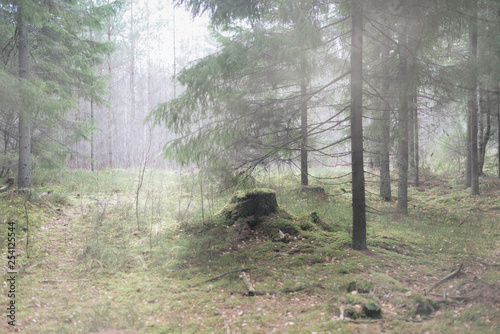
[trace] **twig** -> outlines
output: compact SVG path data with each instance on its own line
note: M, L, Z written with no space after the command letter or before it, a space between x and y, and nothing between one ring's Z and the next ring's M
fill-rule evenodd
M55 283L72 282L88 281L92 281L95 279L78 279L74 280L44 280L39 283Z
M241 269L236 269L228 271L219 275L215 277L211 278L199 283L192 286L190 287L196 287L205 283L206 283L217 280L229 274L243 271L244 272L249 271L256 268L249 268L243 269L239 268Z
M315 287L324 288L323 285L319 284L320 283L316 283L314 284L308 285L304 285L288 288L284 288L277 291L252 291L252 294L247 293L249 292L242 294L245 296L257 296L270 295L274 295L280 293L292 293L297 292Z
M324 288L322 284L316 283L309 285L303 285L290 288L284 288L280 290L281 292L286 293L298 292L303 290L315 287Z
M426 295L435 288L441 284L457 275L461 269L463 265L463 263L459 266L460 267L442 279L438 281L428 288L429 289L424 290L424 295Z

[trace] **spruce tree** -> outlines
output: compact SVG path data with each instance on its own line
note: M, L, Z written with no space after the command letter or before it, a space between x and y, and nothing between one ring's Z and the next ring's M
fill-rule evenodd
M34 134L38 138L48 128L56 126L57 121L63 121L64 112L70 109L74 101L73 92L74 88L85 99L101 102L102 82L96 79L94 64L98 62L102 54L111 49L109 45L88 40L89 28L97 29L101 28L101 23L113 10L113 6L94 7L83 1L78 3L67 1L58 2L4 1L4 10L2 15L11 19L6 21L16 25L17 35L17 63L12 60L14 53L6 55L4 60L9 64L17 64L19 81L19 109L18 113L19 137L18 188L22 189L31 187L31 155L44 154L39 140L33 142ZM30 65L30 58L34 60ZM13 71L8 72L13 76Z

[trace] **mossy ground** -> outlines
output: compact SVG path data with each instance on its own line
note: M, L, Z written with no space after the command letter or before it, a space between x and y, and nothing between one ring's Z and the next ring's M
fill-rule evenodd
M231 197L232 193L220 193L216 186L198 178L197 172L147 171L137 207L135 201L138 171L110 170L91 173L84 171L64 171L53 175L46 173L37 175L37 183L30 198L11 192L0 195L0 217L4 227L0 239L6 266L6 222L15 221L17 235L16 330L25 333L78 333L97 332L107 328L122 329L140 333L263 333L272 332L309 333L345 332L360 333L384 331L390 333L498 333L500 326L500 181L485 178L481 182L482 196L471 197L468 190L451 176L427 179L420 188L410 187L410 215L396 215L396 203L379 202L374 189L368 188L368 251L355 251L350 248L351 214L350 194L347 184L322 184L329 197L300 192L298 175L289 172L263 177L260 186L275 190L282 213L270 216L254 230L223 224L215 215ZM270 293L249 298L239 272L243 269L247 271L256 290ZM462 264L460 274L425 295L424 290ZM273 242L280 230L291 235L286 242ZM9 302L5 281L0 292L2 306ZM0 332L11 330L3 316ZM377 306L381 317L367 317ZM299 287L300 291L286 293L282 291Z

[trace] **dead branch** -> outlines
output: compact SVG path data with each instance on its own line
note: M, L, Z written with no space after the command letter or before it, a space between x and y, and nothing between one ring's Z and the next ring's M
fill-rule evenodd
M298 292L307 289L314 288L312 287L324 288L322 284L316 283L309 285L303 285L290 288L284 288L280 290L283 293L289 293Z
M284 288L277 291L258 291L256 290L252 292L252 294L247 293L249 292L242 294L245 296L258 296L269 295L273 295L281 293L292 293L297 292L315 287L324 288L323 285L322 285L318 283L314 283L316 284L307 285L303 285L289 288Z
M246 295L250 296L254 296L255 294L255 289L252 284L249 276L246 272L242 272L242 278L245 285L247 289L247 291Z
M441 284L457 275L463 266L463 262L459 267L459 268L454 271L442 279L438 281L428 288L429 289L424 290L424 295L426 295L435 288Z
M74 280L43 280L39 282L42 283L57 283L74 282L81 282L92 281L95 279L76 279Z
M209 282L217 280L229 274L230 274L238 272L244 272L249 271L256 268L248 268L244 269L238 268L240 269L236 269L228 271L217 276L206 280L197 284L190 286L192 287L196 287Z

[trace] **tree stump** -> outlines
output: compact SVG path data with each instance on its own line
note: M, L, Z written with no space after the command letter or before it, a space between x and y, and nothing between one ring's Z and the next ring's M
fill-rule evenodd
M277 213L279 209L276 198L276 194L273 190L262 188L257 188L245 191L240 191L234 195L226 206L222 209L220 213L225 219L229 220L230 226L240 219L245 219L250 228L253 228L260 223L260 218L264 216L268 216L274 213Z
M322 200L326 200L328 199L328 195L323 187L315 186L306 186L302 185L300 189L300 193L303 194L313 195Z

